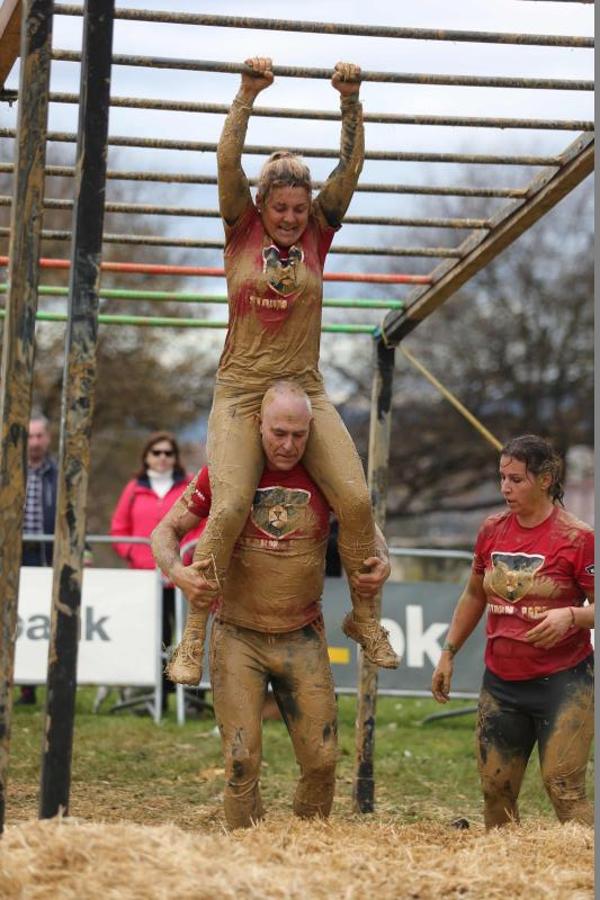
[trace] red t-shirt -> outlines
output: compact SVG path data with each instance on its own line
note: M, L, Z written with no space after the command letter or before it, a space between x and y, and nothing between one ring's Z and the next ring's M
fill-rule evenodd
M506 511L489 517L480 529L474 551L473 572L484 577L483 585L488 604L486 666L498 676L507 680L524 680L544 676L573 667L592 652L590 629L570 628L559 643L550 649L536 648L525 641L525 635L550 609L583 605L587 591L594 591L594 536L592 528L556 506L550 516L542 523L532 528L522 527L513 513Z
M315 619L320 613L320 598L322 593L326 550L329 528L329 505L302 465L298 465L288 472L264 471L255 495L250 515L235 547L225 581L219 617L224 621L247 628L273 633L288 632L302 627ZM195 489L188 501L188 510L203 519L210 513L211 497L208 467L199 472Z
M322 301L322 276L325 259L335 233L327 223L316 201L306 228L296 244L286 249L277 247L265 230L255 205L251 202L234 226L226 226L225 269L229 301L229 325L217 376L219 383L243 385L248 389L263 389L276 378L294 378L306 388L322 383L318 370Z

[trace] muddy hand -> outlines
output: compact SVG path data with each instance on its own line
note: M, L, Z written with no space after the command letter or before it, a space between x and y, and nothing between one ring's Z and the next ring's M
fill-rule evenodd
M377 595L390 575L391 569L388 560L383 560L377 556L373 556L364 560L362 569L367 571L354 572L350 579L352 587L361 599L371 599Z
M272 70L272 59L264 57L254 57L245 60L245 64L251 71L244 71L242 74L242 83L243 87L255 95L268 87L273 83L274 77Z
M525 634L526 641L536 647L549 649L556 645L569 630L573 625L573 619L569 608L558 608L549 611L544 618L532 629Z
M434 671L432 678L431 690L434 698L438 703L446 703L449 699L451 681L453 670L453 663L451 659L445 657L443 653L439 662Z
M219 596L220 592L217 582L209 577L214 573L213 561L209 558L196 561L190 565L181 567L173 578L176 585L182 590L191 606L203 610L210 606Z
M338 62L335 66L331 82L332 86L344 97L358 95L360 89L361 77L361 71L360 66L351 63L343 62Z

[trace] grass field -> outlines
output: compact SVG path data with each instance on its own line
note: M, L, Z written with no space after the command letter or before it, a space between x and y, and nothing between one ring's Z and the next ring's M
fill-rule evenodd
M143 824L175 823L183 829L222 828L221 798L224 780L219 738L212 718L191 719L182 727L177 725L172 710L160 726L128 712L92 714L93 690L78 690L70 813L78 818L100 822L128 821ZM424 725L424 717L441 709L431 699L379 698L376 737L376 817L401 823L424 822L446 823L460 816L480 826L482 819L479 786L474 757L474 713ZM14 706L8 791L7 824L37 816L40 754L43 714L41 702L37 707ZM262 792L268 812L289 813L297 772L289 738L282 721L264 723ZM340 755L333 818L348 817L352 811L355 699L344 696L339 699ZM555 820L541 783L536 756L531 761L522 793L521 813L523 820L539 817ZM471 705L466 701L454 701L452 708ZM589 784L591 789L594 774L590 765Z

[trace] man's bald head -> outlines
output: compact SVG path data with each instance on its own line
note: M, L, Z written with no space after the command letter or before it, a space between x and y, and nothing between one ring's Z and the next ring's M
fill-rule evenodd
M312 406L309 398L302 388L290 381L279 381L270 387L265 394L261 405L260 428L263 447L267 460L267 466L270 470L289 471L299 462L304 453L310 432L312 417Z
M300 405L304 405L310 418L312 418L312 405L310 399L304 390L295 382L288 380L279 380L270 386L264 394L261 405L261 419L263 416L266 408L274 402L282 403L289 407Z

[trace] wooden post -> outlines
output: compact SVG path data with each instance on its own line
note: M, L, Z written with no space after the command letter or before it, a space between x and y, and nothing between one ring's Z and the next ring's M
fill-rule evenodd
M9 757L16 622L22 543L21 539L26 486L26 460L35 349L35 326L42 222L53 6L52 0L25 0L22 11L21 60L19 87L19 100L14 183L11 218L8 283L0 388L1 449L0 458L0 519L2 523L2 539L0 543L0 585L1 611L0 640L0 831L4 829L7 771Z
M368 481L376 523L383 529L385 521L391 423L392 392L395 351L385 346L381 338L375 346L375 368L373 380L368 459ZM363 813L372 812L374 808L374 741L378 669L368 661L360 650L356 729L356 764L353 797L355 811ZM375 612L379 618L381 611L381 597L377 596Z
M52 602L52 613L41 778L40 818L46 818L68 812L75 708L76 678L91 432L94 402L101 252L103 227L114 8L114 0L85 0L78 136L73 233L69 294L69 311L64 370Z

